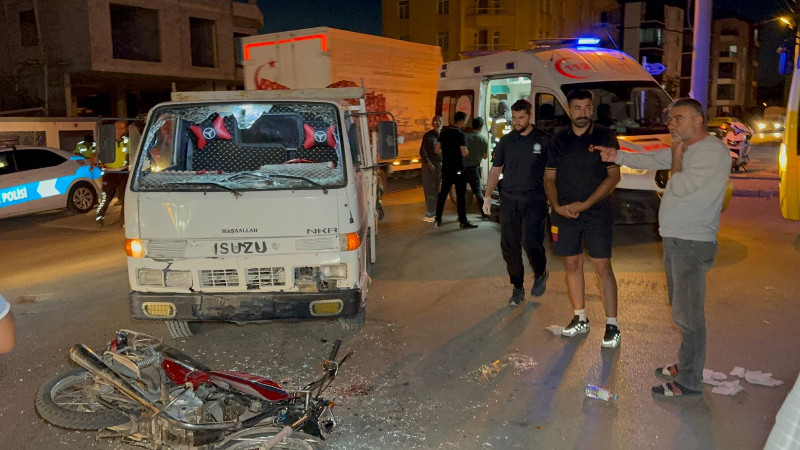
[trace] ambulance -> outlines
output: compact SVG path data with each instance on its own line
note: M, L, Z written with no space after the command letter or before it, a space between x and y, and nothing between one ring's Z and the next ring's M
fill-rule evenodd
M594 121L616 130L622 150L632 152L648 152L668 149L671 144L665 111L672 99L648 72L630 56L618 50L597 47L599 39L594 38L535 40L530 50L498 53L445 63L441 66L435 113L442 115L445 127L452 122L455 112L462 111L468 114L468 123L474 117L483 117L487 125L483 131L493 147L501 136L511 131L510 106L519 99L529 100L533 105L533 122L536 127L553 135L571 124L566 114L567 94L576 89L587 89L594 93ZM668 180L668 171L644 170L621 167L621 180L612 196L616 223L656 223L661 194ZM482 173L485 182L492 157L483 162Z

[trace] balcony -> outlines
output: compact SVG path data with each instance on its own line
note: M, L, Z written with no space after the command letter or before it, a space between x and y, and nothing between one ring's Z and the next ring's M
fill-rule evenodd
M489 7L485 8L473 7L466 10L465 25L471 28L489 28L508 27L511 22L508 20L514 16L514 8Z
M465 50L467 52L489 52L506 51L511 50L511 46L508 44L476 44L478 45L467 46Z
M232 6L233 26L235 27L248 28L256 31L264 26L264 17L258 5L256 0L232 0Z

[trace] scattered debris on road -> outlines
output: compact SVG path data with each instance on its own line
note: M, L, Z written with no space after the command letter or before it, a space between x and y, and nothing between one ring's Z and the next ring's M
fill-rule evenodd
M550 326L546 328L546 329L550 331L553 335L561 335L562 332L564 328L563 326L553 325Z
M531 370L536 364L532 357L516 353L511 354L508 354L490 364L483 365L473 372L473 376L479 380L477 381L488 381L492 379L502 370L507 367L510 367L519 371Z

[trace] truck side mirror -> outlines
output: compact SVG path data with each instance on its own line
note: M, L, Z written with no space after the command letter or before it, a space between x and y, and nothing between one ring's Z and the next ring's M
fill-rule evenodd
M377 124L378 140L378 148L379 158L383 160L392 160L397 158L398 149L397 148L397 136L396 123L393 121L382 121Z

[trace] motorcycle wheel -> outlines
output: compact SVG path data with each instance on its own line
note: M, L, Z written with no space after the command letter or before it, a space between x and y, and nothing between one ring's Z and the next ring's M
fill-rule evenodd
M75 430L99 430L109 427L124 424L130 421L128 417L119 411L107 407L98 402L94 401L86 396L85 388L92 386L95 382L91 375L84 369L73 369L57 375L43 385L37 394L35 404L37 412L46 421L52 424L63 428Z
M286 439L281 443L272 448L275 450L323 450L326 448L320 439L301 432L294 432L290 438ZM246 436L246 440L230 442L214 450L258 450L263 443L267 441L278 433L280 429L276 428L275 431L268 431Z

